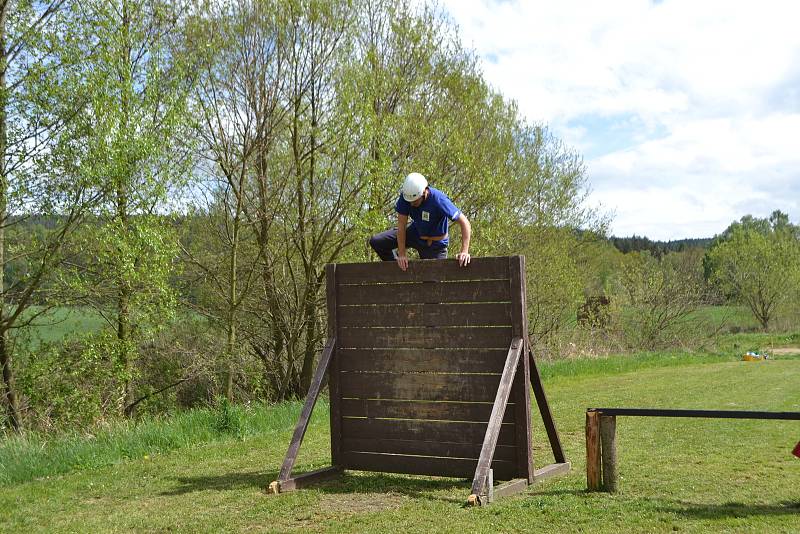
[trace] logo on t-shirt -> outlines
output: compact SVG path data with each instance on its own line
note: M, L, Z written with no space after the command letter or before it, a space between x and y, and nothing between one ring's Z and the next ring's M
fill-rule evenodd
M423 221L430 221L430 213L426 211L422 211L421 213L421 217Z

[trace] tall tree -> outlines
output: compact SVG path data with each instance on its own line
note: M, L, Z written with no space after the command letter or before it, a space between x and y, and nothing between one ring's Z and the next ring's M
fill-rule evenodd
M83 43L87 53L82 67L87 91L88 109L75 131L80 137L79 172L94 179L105 194L105 202L95 210L93 223L83 228L80 250L84 260L77 279L85 301L104 317L109 327L101 341L118 364L121 389L119 409L129 416L136 405L136 363L139 343L156 328L166 323L174 310L174 293L168 282L177 253L176 237L168 218L164 217L173 189L185 180L188 158L184 143L188 122L187 101L194 79L194 50L205 50L201 46L183 41L190 33L184 30L193 13L192 1L147 0L142 2L127 0L80 1L73 13L83 31Z
M15 380L15 334L44 319L52 304L52 287L48 286L57 265L62 261L64 245L90 204L93 197L82 181L52 172L57 163L61 134L83 108L83 103L75 94L72 75L75 57L71 54L74 33L63 14L70 4L65 0L38 2L6 0L0 3L0 361L5 404L9 425L17 431L23 423ZM6 279L6 273L14 273L13 279Z
M324 284L325 264L335 261L346 247L357 240L353 232L353 213L360 209L356 202L364 186L364 175L358 157L362 149L357 143L355 115L343 104L345 91L349 89L344 80L346 62L350 59L348 37L354 22L355 5L327 0L290 3L287 16L288 52L286 99L288 110L286 137L286 169L289 186L281 197L286 200L282 231L285 232L284 267L292 297L293 323L295 331L302 332L302 338L297 337L289 359L289 368L298 371L296 394L303 395L310 384L316 355L324 335L321 318L320 291Z
M725 293L746 304L763 329L768 330L782 306L788 303L800 290L800 242L792 229L786 226L776 226L774 229L741 225L733 228L727 239L715 245L706 255L704 263L711 269L711 281L718 284Z
M573 150L561 143L547 128L540 125L531 125L519 120L514 127L514 145L507 157L511 162L503 184L506 216L499 218L497 240L504 253L524 253L528 259L528 309L532 335L537 342L545 342L566 323L573 319L577 306L582 299L587 280L581 268L581 251L591 235L602 235L605 231L606 221L601 214L585 205L588 189L586 170L581 157ZM593 230L584 237L577 232L581 229Z
M194 100L200 117L196 130L204 175L209 176L211 202L201 215L209 224L207 235L214 244L206 243L198 250L188 250L190 262L203 278L211 297L200 302L200 309L224 332L226 341L223 357L225 395L232 402L237 353L241 352L240 345L251 345L269 370L265 373L269 379L273 360L267 355L275 350L262 346L263 335L250 335L264 329L271 333L270 345L279 349L284 346L286 311L280 303L270 251L273 223L281 206L275 199L286 184L286 173L277 173L270 164L280 128L289 110L282 100L285 96L287 46L280 6L246 0L216 4L208 15L207 41L214 44L214 53L204 67ZM259 326L247 326L248 318L267 317ZM256 298L256 294L265 295L265 306ZM272 389L279 389L283 380L277 379ZM260 279L262 287L255 291Z

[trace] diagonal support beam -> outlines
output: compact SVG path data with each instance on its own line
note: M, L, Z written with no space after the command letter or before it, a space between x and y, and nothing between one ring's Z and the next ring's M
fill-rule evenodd
M279 474L278 482L285 482L289 479L310 420L311 414L318 398L326 372L327 372L331 362L335 347L335 337L330 337L327 341L308 392L303 408Z
M523 351L523 339L518 337L513 339L509 349L498 389L490 417L477 466L468 502L480 502L481 496L486 494L486 486L491 465L507 403L511 392L513 381L518 365L520 356Z
M558 432L555 423L544 389L532 350L529 350L530 364L530 378L536 400L548 437L555 460L558 464L566 463L565 457Z

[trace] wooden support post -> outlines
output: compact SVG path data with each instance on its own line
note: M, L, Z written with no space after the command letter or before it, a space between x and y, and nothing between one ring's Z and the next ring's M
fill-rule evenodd
M342 422L341 411L339 359L334 351L330 363L328 386L329 392L331 455L333 466L341 466L341 426ZM338 333L337 315L336 264L327 264L326 269L327 324L329 338L337 339Z
M590 491L597 491L601 490L601 460L599 418L598 413L593 411L586 411L586 461L587 489Z
M556 463L567 463L560 440L552 413L550 408L532 350L529 351L530 363L530 378L536 400L548 437L554 457ZM531 343L528 343L529 348Z
M323 380L329 366L335 347L335 338L329 338L324 349L316 370L297 424L295 428L291 442L282 465L276 487L290 478L291 472L308 426L312 412L318 398ZM274 488L271 483L270 488Z
M505 364L485 435L468 502L470 504L482 504L481 497L487 494L486 489L490 469L507 403L511 392L512 385L524 344L522 338L514 338L508 351Z
M525 262L522 256L509 257L509 273L510 293L512 297L511 315L512 319L512 336L523 338L523 348L513 386L515 427L518 471L517 477L525 477L530 485L534 482L534 467L532 438L530 380L530 365L527 357L528 349L528 334L526 310L525 273Z
M618 487L617 457L616 444L616 416L600 415L600 430L602 458L602 469L603 489L608 492L616 494Z

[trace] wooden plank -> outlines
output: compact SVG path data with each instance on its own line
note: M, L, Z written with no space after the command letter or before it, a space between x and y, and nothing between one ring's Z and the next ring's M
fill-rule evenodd
M481 422L488 423L493 403L454 402L406 401L402 400L342 399L341 404L343 417L352 417L387 418ZM514 410L508 409L502 422L507 423L514 423Z
M341 348L394 348L398 347L413 348L501 348L508 345L511 339L511 329L507 327L434 327L412 328L350 328L340 327L338 343Z
M316 483L331 479L341 475L343 471L340 467L332 466L299 475L282 481L278 480L271 483L268 490L271 493L278 494L304 488Z
M524 345L522 338L515 338L510 346L505 366L496 395L492 411L483 442L481 453L474 476L471 494L476 495L484 495L487 481L492 462L492 458L501 432L502 420L511 391L512 384ZM515 462L515 475L518 467ZM516 433L514 439L516 443Z
M379 349L349 349L337 348L336 357L341 371L385 372L454 373L490 373L500 375L504 366L507 348L498 349L415 349L401 348Z
M400 270L394 262L379 262L338 264L339 284L346 284L384 283L388 282L462 280L502 279L508 278L507 269L507 259L503 257L487 257L483 258L473 258L468 266L464 267L459 266L457 260L432 260L410 261L408 268L405 272Z
M318 398L325 373L328 369L335 346L335 338L329 338L324 349L313 378L291 440L279 474L278 481L281 482L289 479L293 467L300 447L307 429L311 414Z
M339 306L354 305L392 304L443 303L506 302L510 300L507 280L480 280L476 281L442 282L393 284L337 286L337 302Z
M585 431L586 439L586 461L587 489L590 491L599 491L601 488L601 464L599 426L599 413L587 410Z
M404 440L438 441L456 443L467 443L476 444L481 443L486 432L487 423L453 422L443 421L389 419L373 419L351 418L344 417L342 421L342 437L348 439L371 439ZM497 440L498 444L511 447L515 445L513 424L502 424Z
M341 398L401 399L406 400L489 402L493 401L500 381L500 375L427 374L401 374L342 372L339 374Z
M476 303L426 304L414 303L401 306L391 304L339 306L337 313L338 325L346 327L371 327L382 326L386 327L441 326L504 326L511 325L511 303L499 303L485 302Z
M518 469L517 476L526 478L529 483L533 483L534 469L532 450L532 433L530 411L530 374L528 358L524 356L520 358L513 386L513 395L517 437ZM523 340L523 355L527 354L527 325L524 257L520 256L509 257L509 266L510 278L509 282L512 299L512 335Z
M386 453L411 455L478 459L481 448L481 443L460 443L437 441L407 440L369 439L359 438L347 438L343 440L342 446L344 451ZM497 446L494 457L495 460L514 462L516 458L515 446Z
M524 491L529 485L527 478L517 478L501 484L494 488L494 498L496 499L512 495Z
M330 424L331 450L332 462L334 466L338 465L339 460L341 436L341 421L339 375L339 359L335 345L330 366L329 379ZM327 264L326 269L327 327L329 335L338 336L338 324L336 300L336 264Z
M616 438L616 417L612 416L600 415L600 428L603 488L606 492L616 493L618 488L617 457Z
M563 475L569 473L572 465L568 462L563 463L556 463L548 465L540 469L535 470L534 474L534 478L536 482L544 480L551 477Z
M550 407L544 389L532 350L530 350L530 378L539 411L542 418L553 454L556 463L566 463L566 459L560 439ZM531 343L528 343L529 348Z
M346 469L360 470L435 476L445 476L463 478L469 477L474 471L478 461L474 459L449 458L353 452L343 452L343 459ZM514 478L516 467L514 462L494 461L491 466L497 479L506 480Z

